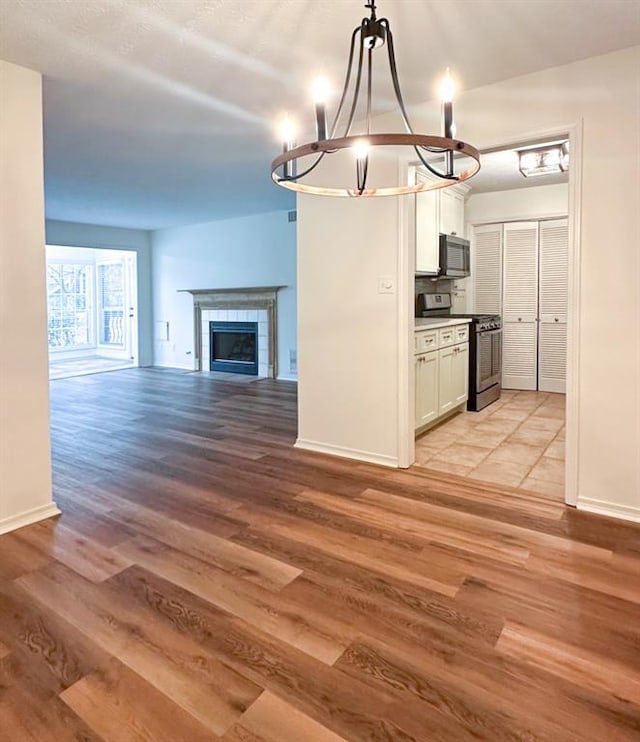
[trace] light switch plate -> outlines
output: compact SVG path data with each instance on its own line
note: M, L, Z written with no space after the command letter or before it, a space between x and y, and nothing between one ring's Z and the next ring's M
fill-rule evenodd
M396 289L395 284L395 278L388 276L382 276L378 278L378 293L383 294L394 294Z

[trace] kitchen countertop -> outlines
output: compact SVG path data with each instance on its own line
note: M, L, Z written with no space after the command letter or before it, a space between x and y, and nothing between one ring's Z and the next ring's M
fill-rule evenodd
M426 318L416 318L414 327L415 331L441 328L458 325L469 324L472 319L458 318L447 318L430 317Z

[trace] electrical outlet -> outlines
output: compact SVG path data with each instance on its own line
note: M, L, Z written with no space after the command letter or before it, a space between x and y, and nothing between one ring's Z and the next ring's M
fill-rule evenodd
M297 350L293 349L289 349L289 371L295 373L297 372Z

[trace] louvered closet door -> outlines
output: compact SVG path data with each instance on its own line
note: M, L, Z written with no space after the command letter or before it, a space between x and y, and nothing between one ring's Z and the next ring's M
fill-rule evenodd
M516 222L504 225L503 242L503 345L502 386L508 389L537 390L537 351L538 269L538 222Z
M474 290L474 312L479 313L483 312L497 314L501 314L502 294L502 241L503 229L502 224L493 224L474 227L472 251L473 251L473 267L472 271Z
M539 275L539 300L538 387L540 391L566 393L566 344L568 293L568 219L560 219L540 222Z

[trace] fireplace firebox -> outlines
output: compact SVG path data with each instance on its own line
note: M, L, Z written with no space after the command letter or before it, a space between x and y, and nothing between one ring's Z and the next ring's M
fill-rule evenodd
M258 322L210 322L210 370L253 375L258 375Z

